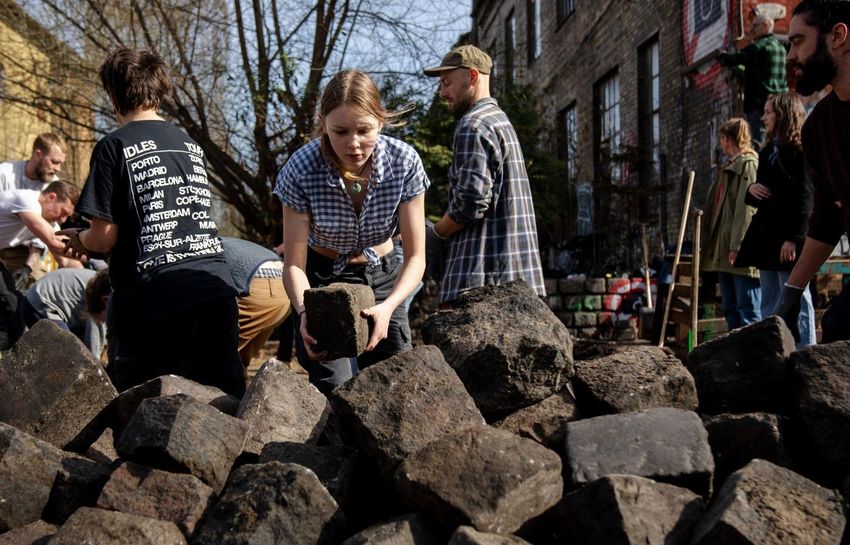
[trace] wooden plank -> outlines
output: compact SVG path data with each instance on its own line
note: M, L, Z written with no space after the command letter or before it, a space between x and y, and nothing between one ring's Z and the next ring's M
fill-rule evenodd
M835 274L850 275L850 259L829 259L819 269L817 274L825 275L828 274Z

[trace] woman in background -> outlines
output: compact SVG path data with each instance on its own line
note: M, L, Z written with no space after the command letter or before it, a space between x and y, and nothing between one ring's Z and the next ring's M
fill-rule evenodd
M759 154L759 163L756 182L748 188L746 203L758 209L746 234L736 265L757 267L760 272L762 317L772 316L782 288L801 251L813 205L813 192L811 183L806 177L801 138L801 129L806 116L802 101L797 93L782 93L769 96L764 107L763 120L768 138L765 146ZM799 334L798 348L816 343L815 313L808 285L804 290L797 326Z
M758 163L758 157L752 146L749 126L743 118L731 118L719 128L719 143L728 160L718 179L709 190L707 200L706 241L702 251L703 271L717 272L724 312L729 331L761 320L761 294L758 271L753 267L735 267L737 255L755 209L745 203L748 187L755 182Z

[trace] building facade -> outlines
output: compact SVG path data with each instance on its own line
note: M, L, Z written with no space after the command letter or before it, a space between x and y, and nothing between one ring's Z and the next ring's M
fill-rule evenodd
M74 106L76 102L67 90L91 96L95 89L83 84L75 85L75 74L61 73L52 55L75 55L71 50L56 41L50 33L29 16L12 0L0 0L0 44L4 44L0 56L0 161L29 158L35 137L44 132L57 132L68 141L69 147L61 177L81 186L88 171L88 164L94 140L92 115L87 109ZM46 107L41 104L45 100L51 103Z
M741 113L741 86L729 70L720 67L716 57L722 50L748 45L745 33L755 12L767 10L776 20L776 34L783 38L796 1L760 2L753 0L474 0L472 40L494 58L494 95L512 83L533 85L539 97L538 107L552 129L551 150L564 160L563 188L570 198L568 227L560 236L563 241L574 235L602 234L623 264L639 262L641 224L647 227L652 253L656 254L676 238L685 198L688 171L696 171L692 205L700 208L723 159L717 139L717 128L728 118Z

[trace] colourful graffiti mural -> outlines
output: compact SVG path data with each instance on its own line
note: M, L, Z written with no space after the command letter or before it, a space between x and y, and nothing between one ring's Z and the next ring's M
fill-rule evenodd
M685 0L682 5L682 17L683 41L686 65L693 68L692 79L699 88L708 84L720 73L721 68L715 57L718 51L722 50L728 46L730 38L730 9L729 0Z

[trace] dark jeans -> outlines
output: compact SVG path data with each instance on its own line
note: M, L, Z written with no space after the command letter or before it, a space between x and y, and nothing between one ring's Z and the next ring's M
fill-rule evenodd
M386 338L379 343L373 350L362 354L356 358L344 358L316 363L307 356L299 330L300 326L300 317L293 312L293 323L296 352L300 366L308 371L311 383L324 393L329 393L332 389L353 377L359 370L386 359L403 351L411 349L411 334L406 310L400 304L394 311L391 317ZM378 265L350 265L337 275L332 272L333 261L309 249L307 258L306 271L311 287L323 287L335 282L370 285L374 292L376 304L384 301L391 292L401 268L401 264L392 251L383 257Z
M20 313L19 308L20 302L23 296L15 287L15 283L11 273L5 265L0 261L0 350L5 350L11 347L20 337L23 333L25 328Z
M239 398L245 393L245 384L242 364L238 354L238 309L236 299L228 297L204 302L172 311L152 319L118 319L117 315L126 315L115 308L115 323L110 323L109 343L115 343L107 372L119 392L162 375L175 374L202 384L216 387Z
M822 337L821 342L825 343L843 340L850 340L850 283L846 283L838 297L832 301L828 309L823 315L821 324L822 328Z

